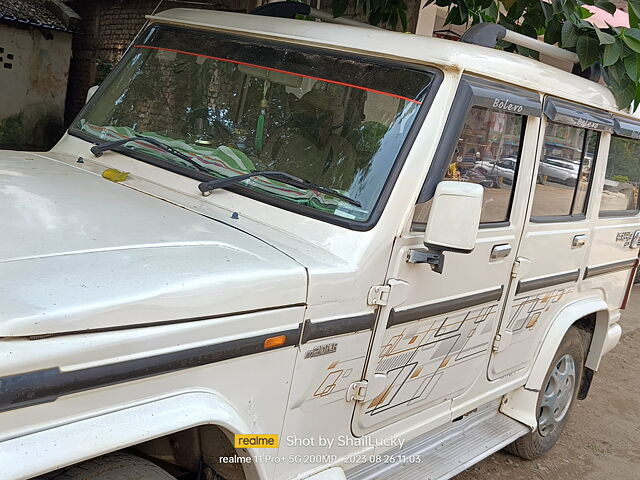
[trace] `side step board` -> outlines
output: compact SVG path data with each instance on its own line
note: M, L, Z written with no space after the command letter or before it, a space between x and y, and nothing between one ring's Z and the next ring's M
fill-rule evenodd
M436 432L430 432L400 450L389 453L398 460L384 464L364 464L346 472L348 480L438 480L450 478L509 444L529 431L528 427L498 412L499 402L491 402L472 413ZM407 459L412 456L420 456L420 462L402 463L402 458Z

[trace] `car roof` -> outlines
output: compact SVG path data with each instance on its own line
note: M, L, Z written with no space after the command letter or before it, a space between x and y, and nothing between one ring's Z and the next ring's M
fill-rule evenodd
M516 54L461 42L371 28L354 27L342 25L209 10L177 8L164 11L148 17L151 22L247 34L266 39L292 41L298 44L317 46L434 66L445 70L470 73L492 79L497 79L511 84L623 115L630 116L628 112L618 110L613 94L607 87L541 62Z

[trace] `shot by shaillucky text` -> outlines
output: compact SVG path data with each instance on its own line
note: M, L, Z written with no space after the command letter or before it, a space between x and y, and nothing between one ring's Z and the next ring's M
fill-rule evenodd
M392 436L386 437L374 437L370 436L354 437L348 435L326 436L321 435L304 437L293 435L281 436L277 434L235 434L234 439L234 446L238 449L252 449L244 455L223 456L219 458L220 463L230 464L237 463L266 463L284 464L288 463L317 464L335 463L346 464L379 463L420 463L420 457L416 455L406 455L401 452L406 439Z

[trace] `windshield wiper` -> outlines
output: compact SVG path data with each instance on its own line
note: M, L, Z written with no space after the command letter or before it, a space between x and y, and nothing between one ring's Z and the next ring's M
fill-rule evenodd
M153 145L168 153L169 153L185 161L199 170L206 173L211 174L209 170L200 165L191 158L183 153L171 147L156 139L139 135L130 137L93 146L90 150L96 157L100 157L105 151L114 149L127 143L136 141L141 142L145 142Z
M205 197L210 195L213 190L226 187L243 181L252 177L261 176L278 181L300 188L314 190L343 200L357 207L362 207L360 202L345 195L336 190L318 185L285 172L277 171L258 170L245 174L207 181L199 184L199 188Z

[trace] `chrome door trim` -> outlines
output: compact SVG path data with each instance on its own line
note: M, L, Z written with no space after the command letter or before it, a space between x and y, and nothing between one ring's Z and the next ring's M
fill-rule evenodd
M448 300L401 310L392 309L387 323L387 329L397 325L438 315L454 311L461 310L490 302L499 301L502 297L504 286L500 286L487 291Z
M571 282L574 283L579 279L580 273L579 269L574 271L531 279L519 281L516 291L516 295L523 293L548 287Z
M309 319L306 319L303 325L301 339L300 343L301 345L313 340L341 335L361 331L370 330L374 327L376 318L375 313L361 315L318 322L313 322Z
M631 269L635 265L636 259L634 258L632 259L610 263L598 266L592 267L588 267L585 269L584 276L585 279L590 277L626 270Z

